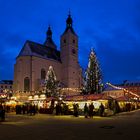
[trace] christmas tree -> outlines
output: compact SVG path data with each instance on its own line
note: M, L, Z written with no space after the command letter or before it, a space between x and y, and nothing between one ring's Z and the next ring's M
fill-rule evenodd
M47 97L53 96L53 97L57 96L58 92L57 94L58 91L57 90L58 85L58 81L57 81L55 73L52 66L50 66L46 76L45 83L45 89Z
M83 90L85 94L87 94L100 93L102 89L102 79L101 72L97 58L95 53L92 48L89 58L89 60L88 67L85 73L84 84Z

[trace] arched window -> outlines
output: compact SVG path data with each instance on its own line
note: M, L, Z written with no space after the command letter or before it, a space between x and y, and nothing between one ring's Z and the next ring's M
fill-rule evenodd
M46 75L46 71L43 69L41 69L41 78L42 80L45 79Z
M24 91L30 91L30 80L27 76L25 79L24 77Z

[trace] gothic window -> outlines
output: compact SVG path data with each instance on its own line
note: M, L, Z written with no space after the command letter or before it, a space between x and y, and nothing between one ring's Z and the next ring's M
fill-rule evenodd
M30 80L27 76L25 79L24 77L24 91L29 91L30 89Z
M41 78L42 80L45 79L46 75L46 71L43 69L41 69Z
M66 43L66 39L64 39L64 43Z
M73 38L73 44L75 44L75 40Z

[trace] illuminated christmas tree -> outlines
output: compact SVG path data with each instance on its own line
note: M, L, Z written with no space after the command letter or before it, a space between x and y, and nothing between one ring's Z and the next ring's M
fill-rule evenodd
M87 69L85 73L84 83L84 87L83 88L84 94L89 94L100 93L102 90L102 77L101 72L97 58L95 53L92 48L89 58L89 61Z
M58 93L57 92L58 82L56 78L56 76L52 66L50 66L46 76L45 83L45 87L46 95L47 97L54 96L52 97L57 96Z

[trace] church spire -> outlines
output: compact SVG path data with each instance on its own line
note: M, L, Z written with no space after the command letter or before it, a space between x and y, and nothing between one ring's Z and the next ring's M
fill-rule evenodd
M48 28L46 35L47 33L47 39L52 38L52 32L50 26L50 24Z
M66 28L63 34L63 35L68 32L70 32L75 35L77 36L75 32L74 31L74 30L72 26L73 22L70 11L69 10L68 18L67 16L66 23Z
M46 40L44 44L45 46L56 49L56 46L54 42L53 43L52 35L52 31L50 26L49 24L48 29L46 33Z
M68 16L68 17L66 21L66 26L69 27L67 28L72 27L72 23L73 21L72 20L70 10Z

